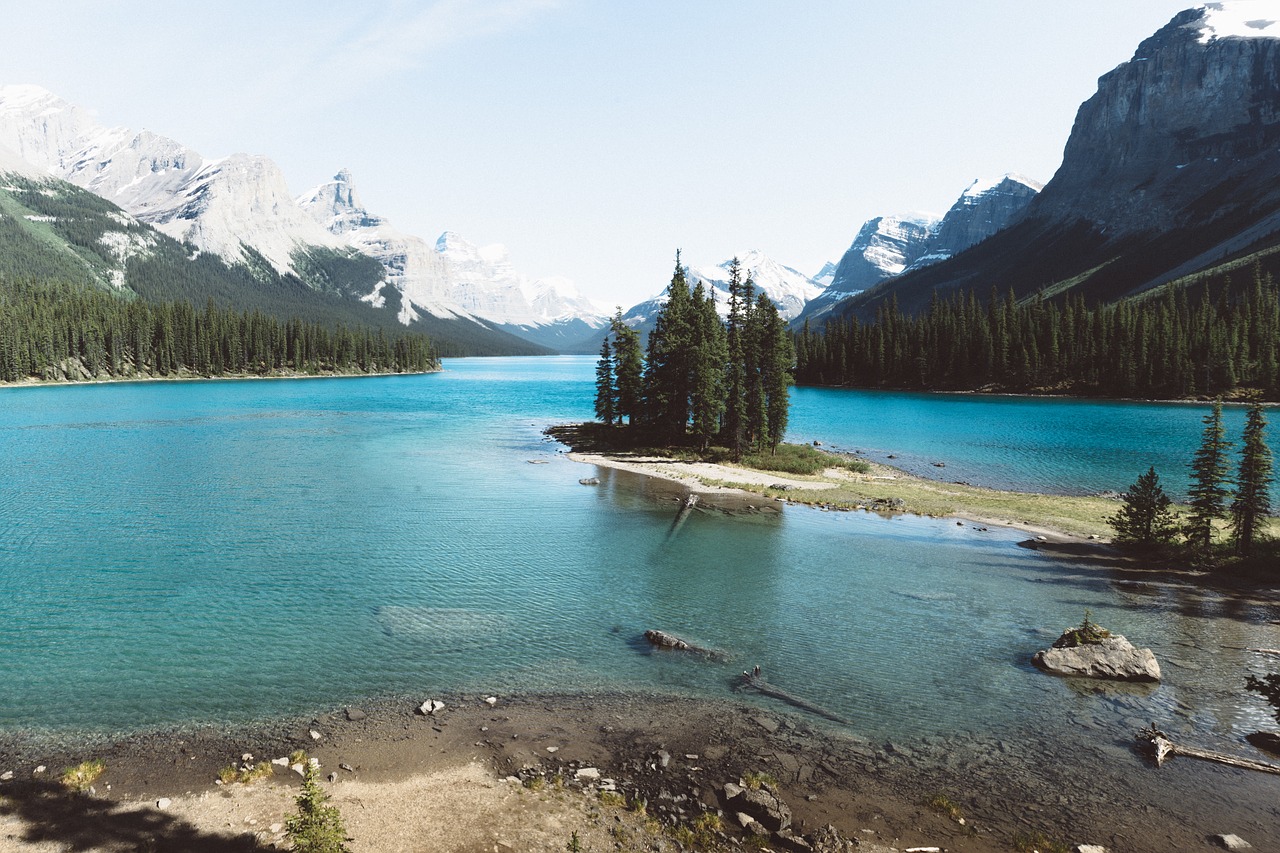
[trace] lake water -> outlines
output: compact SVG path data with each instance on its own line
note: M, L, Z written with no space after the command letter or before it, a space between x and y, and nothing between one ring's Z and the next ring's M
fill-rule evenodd
M40 387L0 390L0 731L123 731L195 721L247 720L332 706L372 696L460 691L659 689L726 697L735 673L759 663L770 681L846 718L864 735L899 738L964 731L1003 737L1080 721L1118 743L1148 720L1212 745L1237 744L1242 733L1276 727L1263 700L1241 692L1244 673L1265 671L1251 647L1280 648L1280 606L1273 595L1246 599L1188 587L1145 584L1065 565L1016 546L1017 533L935 520L773 506L754 512L698 511L671 537L674 495L659 485L569 462L541 433L545 425L589 418L593 358L449 360L443 373L420 376ZM1172 473L1198 437L1202 407L796 390L792 437L897 455L927 473L933 460L946 460L946 478L1071 492L1122 489L1149 463ZM1100 622L1155 650L1167 677L1158 689L1093 690L1034 671L1028 659L1088 608ZM658 627L730 653L724 664L647 653L637 636ZM577 483L598 472L599 488Z

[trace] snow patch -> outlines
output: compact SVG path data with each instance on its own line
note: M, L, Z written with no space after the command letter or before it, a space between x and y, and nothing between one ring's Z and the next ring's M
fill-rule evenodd
M1202 19L1193 25L1200 33L1198 41L1202 44L1207 44L1218 38L1280 38L1280 18L1275 17L1276 9L1273 0L1225 0L1204 4Z

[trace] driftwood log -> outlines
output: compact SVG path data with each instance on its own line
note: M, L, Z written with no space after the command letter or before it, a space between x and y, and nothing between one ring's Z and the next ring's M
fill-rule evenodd
M727 658L727 654L720 650L701 647L682 638L657 629L649 629L644 632L644 637L653 647L665 650L689 652L703 656L713 660L723 660Z
M813 704L765 681L761 676L745 671L739 678L739 689L743 687L755 690L763 695L778 699L791 705L819 716L846 725L853 725L850 721L828 710Z
M1280 766L1261 761L1175 744L1153 724L1137 733L1138 740L1144 742L1154 757L1158 767L1169 757L1178 755L1216 762L1239 768L1280 775Z

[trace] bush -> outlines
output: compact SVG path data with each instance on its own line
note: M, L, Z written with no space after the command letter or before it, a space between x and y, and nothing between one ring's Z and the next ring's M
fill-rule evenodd
M87 791L93 784L106 770L104 761L95 759L82 762L74 767L65 769L60 778L63 785L72 790L79 792Z
M339 810L334 806L328 805L328 795L320 788L317 778L318 770L315 765L307 763L304 771L302 788L296 800L298 813L286 819L286 829L294 850L300 853L351 853L345 843L349 840Z
M1052 645L1056 648L1074 648L1084 645L1097 644L1111 637L1111 632L1091 621L1091 612L1086 609L1083 621L1080 626L1067 629L1061 637Z

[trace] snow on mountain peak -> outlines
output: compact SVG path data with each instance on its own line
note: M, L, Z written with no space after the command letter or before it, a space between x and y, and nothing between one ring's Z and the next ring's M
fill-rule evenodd
M1205 45L1218 38L1280 38L1280 21L1274 3L1269 0L1226 0L1204 4L1202 8L1202 18L1191 25L1200 32L1199 42Z
M975 199L998 188L1007 182L1020 184L1037 192L1043 189L1043 184L1035 180L1016 173L1008 173L995 180L975 179L963 193L961 197L962 200Z

